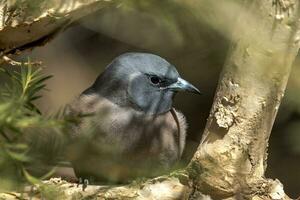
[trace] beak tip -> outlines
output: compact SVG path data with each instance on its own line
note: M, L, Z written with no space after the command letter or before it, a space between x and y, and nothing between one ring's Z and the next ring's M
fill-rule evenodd
M203 93L198 90L197 93L199 95L203 95Z
M196 94L201 95L203 95L202 91L201 93L196 87L193 92Z
M173 90L176 91L186 91L200 95L201 95L204 93L200 92L200 90L190 83L183 79L179 77L177 82L171 85L171 87L169 86L168 88Z

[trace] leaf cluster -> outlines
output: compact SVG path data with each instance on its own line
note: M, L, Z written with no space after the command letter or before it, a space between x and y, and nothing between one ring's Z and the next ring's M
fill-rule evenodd
M32 150L35 148L36 138L44 138L45 134L52 135L63 135L70 123L76 122L75 119L64 117L64 110L52 116L43 116L40 111L34 103L37 99L41 98L40 92L46 88L46 82L51 76L42 74L42 68L35 68L29 64L25 66L21 66L19 70L15 70L0 68L0 76L2 76L8 80L0 88L0 173L0 191L5 191L22 187L27 182L35 184L39 181L27 171L27 166L33 165L33 163L38 163L37 160L40 157L49 160L49 155L42 154L41 152ZM43 144L39 146L46 146ZM61 146L61 144L55 146Z

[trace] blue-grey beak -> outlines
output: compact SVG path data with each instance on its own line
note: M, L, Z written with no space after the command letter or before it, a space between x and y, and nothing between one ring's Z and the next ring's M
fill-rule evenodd
M167 88L172 90L175 91L186 91L198 94L202 94L197 88L190 83L183 79L179 77L176 82L168 86Z

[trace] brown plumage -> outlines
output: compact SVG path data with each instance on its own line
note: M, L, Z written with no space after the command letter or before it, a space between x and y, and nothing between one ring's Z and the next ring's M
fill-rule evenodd
M82 95L70 105L70 112L75 115L82 113L94 113L89 117L83 118L79 126L75 128L72 136L75 142L71 146L71 159L77 174L84 178L108 179L111 181L125 181L136 177L153 176L164 172L172 167L180 158L184 149L186 133L186 120L182 113L178 112L173 107L171 111L156 116L147 114L130 108L123 108L98 95Z

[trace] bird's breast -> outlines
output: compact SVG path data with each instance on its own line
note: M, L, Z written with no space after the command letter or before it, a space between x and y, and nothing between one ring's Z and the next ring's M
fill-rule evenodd
M182 152L185 141L185 120L182 114L178 112L168 112L158 115L148 115L130 108L121 107L113 103L106 99L96 95L86 95L81 97L70 106L73 113L84 112L95 113L90 117L84 118L78 127L75 132L78 143L83 137L86 145L80 145L81 149L77 156L74 160L81 160L80 165L85 162L92 163L100 169L107 168L109 165L112 170L116 166L116 171L120 170L122 173L115 172L112 174L128 174L127 170L132 169L139 174L143 174L142 172L150 173L149 170L154 169L162 169L169 168L179 159Z

